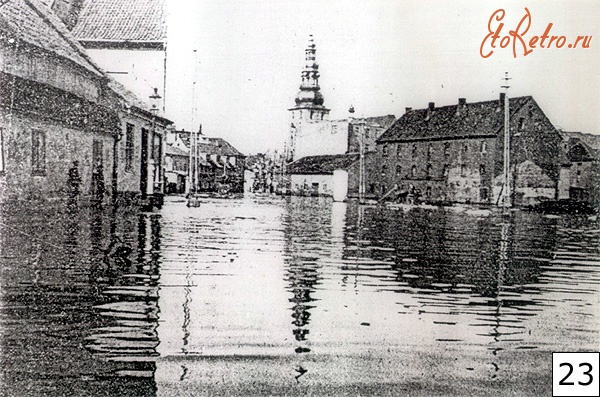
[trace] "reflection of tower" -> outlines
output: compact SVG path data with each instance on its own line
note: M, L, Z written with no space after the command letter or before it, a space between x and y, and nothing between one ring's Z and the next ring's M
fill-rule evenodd
M295 99L295 107L288 109L291 113L290 134L287 148L286 161L292 161L304 156L304 150L302 137L310 133L310 130L319 131L327 117L330 110L323 106L324 102L324 98L320 92L320 88L318 80L320 76L319 71L319 66L316 60L316 47L310 34L309 43L305 51L305 65L301 74L301 81L300 90ZM310 143L314 146L314 141Z
M311 265L307 263L300 263L298 262L290 264L289 275L290 289L294 296L289 300L294 304L292 308L292 317L295 319L291 322L296 328L292 331L297 342L305 342L309 331L307 326L310 320L310 314L309 310L313 308L309 303L315 300L310 296L318 281L318 273L316 268L316 264ZM298 353L308 352L310 349L302 345L294 350Z

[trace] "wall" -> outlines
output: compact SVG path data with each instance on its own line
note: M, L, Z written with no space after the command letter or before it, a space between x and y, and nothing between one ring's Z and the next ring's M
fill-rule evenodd
M112 181L113 147L114 140L110 134L78 130L37 118L13 114L12 118L3 111L0 115L0 127L3 133L5 169L4 174L0 176L0 201L11 200L54 198L63 196L68 193L68 186L69 170L75 161L79 162L79 174L81 178L80 192L83 198L90 198L92 194L92 149L94 139L101 141L103 145L103 175L107 194L109 194ZM45 131L46 151L46 171L44 176L32 176L32 130Z
M312 183L318 183L318 195L331 196L333 193L333 175L323 174L293 174L291 177L291 188L292 194L299 195L311 195L313 192Z
M342 154L346 153L348 142L348 125L347 121L312 120L306 120L306 114L310 110L296 110L292 112L291 122L295 127L295 148L294 161L307 156L334 154ZM302 119L299 118L302 111Z
M491 198L494 162L495 138L450 139L429 141L400 142L377 145L377 156L368 163L367 170L366 191L370 192L373 187L378 195L382 195L396 184L400 190L407 190L411 185L420 190L423 198L429 193L428 200L437 201L449 200L458 202L489 203Z
M112 49L87 49L86 51L95 62L112 77L139 97L143 102L150 103L149 96L153 94L153 89L158 87L158 92L162 98L161 105L165 99L165 88L164 84L165 66L164 62L165 58L165 52L163 51L138 49L134 50Z

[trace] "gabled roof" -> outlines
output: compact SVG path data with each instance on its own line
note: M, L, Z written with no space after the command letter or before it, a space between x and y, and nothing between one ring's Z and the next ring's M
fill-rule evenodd
M357 119L355 120L359 121L363 121L369 126L377 126L385 128L387 128L393 124L396 119L397 118L393 115L387 115L383 116L369 117Z
M504 119L503 104L498 100L460 104L435 108L431 111L427 109L410 110L398 119L376 142L408 141L427 139L441 139L459 137L496 136L503 127ZM509 98L511 117L527 103L535 100L530 96Z
M596 160L600 160L600 135L589 134L578 132L573 132L561 131L562 137L568 141L567 155L570 161L577 162L595 159Z
M189 155L188 153L184 151L169 144L165 145L165 155L188 157Z
M33 46L53 55L67 60L97 75L103 75L101 69L92 61L83 48L66 28L60 19L46 6L42 4L37 0L11 0L0 6L0 38L14 38Z
M207 143L199 143L199 147L201 152L203 153L220 155L221 156L227 156L244 157L244 155L222 138L205 138L207 141Z
M342 154L340 155L328 155L310 156L304 157L290 164L287 169L288 173L293 174L333 174L334 171L340 169L346 169L359 159L359 154Z
M164 42L166 37L165 13L163 0L85 0L73 32L74 36L81 41L109 41Z

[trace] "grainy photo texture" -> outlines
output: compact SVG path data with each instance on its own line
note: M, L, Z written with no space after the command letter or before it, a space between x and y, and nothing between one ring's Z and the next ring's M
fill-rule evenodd
M593 0L324 0L0 0L0 396L418 396L599 396L600 306L600 73L600 2Z

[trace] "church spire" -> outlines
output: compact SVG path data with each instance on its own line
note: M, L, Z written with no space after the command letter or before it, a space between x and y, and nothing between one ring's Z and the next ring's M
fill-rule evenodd
M301 74L301 81L300 90L297 95L295 100L296 104L296 108L321 109L325 109L323 106L324 100L322 94L321 94L318 80L320 76L319 71L319 66L316 60L316 46L312 34L309 37L309 42L305 51L305 65Z

